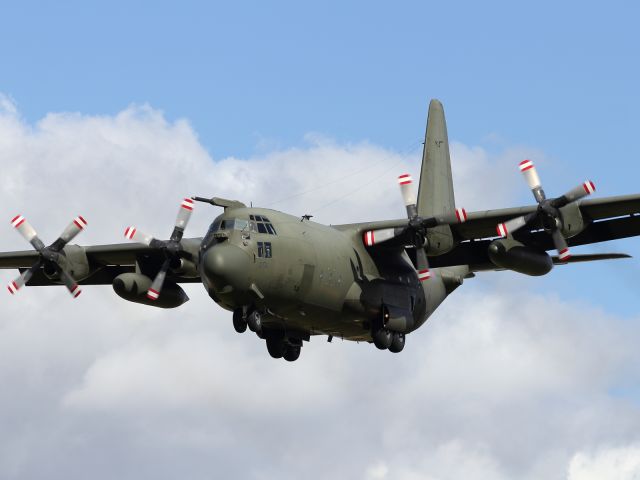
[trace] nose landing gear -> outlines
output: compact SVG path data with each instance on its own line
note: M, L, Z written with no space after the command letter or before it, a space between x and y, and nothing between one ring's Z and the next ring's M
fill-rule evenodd
M252 310L248 315L246 307L244 308L238 308L233 311L233 325L236 332L241 333L245 332L247 327L252 331L258 334L260 334L262 328L261 313L257 310Z
M236 309L233 313L233 326L237 333L242 333L246 331L248 325L246 320L245 313L243 309Z
M247 323L251 331L256 333L260 333L262 329L262 317L259 311L254 309L247 317Z

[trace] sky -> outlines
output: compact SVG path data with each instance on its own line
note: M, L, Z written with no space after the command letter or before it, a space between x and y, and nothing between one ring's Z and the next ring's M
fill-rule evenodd
M637 6L631 2L514 4L510 2L198 2L0 2L0 218L7 218L0 251L27 248L8 223L17 212L26 215L45 240L53 240L72 217L80 213L90 222L78 244L121 242L123 228L132 223L153 234L169 236L180 200L186 195L223 196L335 224L404 216L394 177L403 172L418 174L428 100L439 97L447 115L457 203L469 211L529 204L532 198L516 167L524 157L536 160L547 194L559 194L590 177L600 197L638 192L637 113L639 105ZM272 360L259 338L233 332L230 315L211 302L200 285L185 287L191 300L177 310L164 311L124 302L108 287L87 287L76 302L63 289L27 289L0 302L0 478L209 478L222 475L253 479L287 478L414 479L640 479L640 430L638 274L639 239L579 248L575 252L627 252L636 259L558 268L546 277L535 279L508 272L478 275L453 294L423 328L408 337L405 351L396 356L367 345L313 338L295 364ZM201 236L218 211L203 204L196 209L187 235ZM16 274L5 270L0 277L6 283Z

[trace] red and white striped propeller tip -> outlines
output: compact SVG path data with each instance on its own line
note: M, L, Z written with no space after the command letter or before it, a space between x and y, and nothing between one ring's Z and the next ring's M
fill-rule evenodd
M418 277L421 282L425 281L431 278L431 273L429 269L418 270Z
M10 222L14 228L18 228L20 226L24 223L26 219L21 215L16 215L16 216L12 218L11 222Z
M125 238L132 240L134 237L136 233L136 227L130 226L126 228L124 234Z
M70 292L74 299L78 297L82 292L82 290L80 289L78 284L74 284L72 288L71 287Z
M20 288L20 287L14 280L7 285L8 290L11 295L14 295Z
M571 257L571 254L569 248L565 248L558 252L560 261L564 262L568 261Z
M533 168L534 168L534 164L531 160L527 159L526 159L521 162L520 161L519 167L521 172L524 172Z
M80 230L82 230L87 227L88 222L80 215L74 219L73 222Z
M594 183L590 180L588 180L583 183L583 187L586 193L590 195L596 191L596 187Z
M467 221L467 213L465 209L463 208L456 208L455 212L456 216L457 219L459 223L463 223Z
M496 230L499 236L503 237L507 237L508 235L508 231L505 223L502 223L497 225Z
M188 198L184 198L181 204L181 208L183 208L187 210L192 211L194 207L194 202L192 199Z
M398 183L401 185L411 184L412 183L412 179L410 175L408 174L403 174L398 177Z

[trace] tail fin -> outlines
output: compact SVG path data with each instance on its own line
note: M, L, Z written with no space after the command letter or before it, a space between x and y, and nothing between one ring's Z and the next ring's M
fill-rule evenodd
M450 214L455 211L455 202L447 131L443 107L440 101L433 99L430 103L429 107L421 171L417 203L418 214L423 217L430 217L435 215Z
M417 203L418 214L422 217L449 215L455 213L455 202L447 131L443 107L438 100L434 99L430 101L427 123ZM427 239L429 243L429 250L431 254L442 254L451 250L454 246L453 236L449 226L444 225L430 229L427 234Z

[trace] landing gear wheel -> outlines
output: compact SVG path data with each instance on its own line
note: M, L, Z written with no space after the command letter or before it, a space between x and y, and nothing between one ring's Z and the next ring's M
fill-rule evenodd
M283 356L286 361L291 362L292 362L298 359L300 355L301 351L301 347L300 346L288 345L285 350Z
M286 351L286 347L284 342L284 338L279 337L275 337L267 336L266 341L267 349L271 357L278 359L278 358L282 358Z
M241 333L245 332L247 328L247 322L244 317L243 310L241 309L236 309L233 313L233 325L236 332Z
M254 310L248 315L247 319L247 323L251 331L258 333L261 329L261 315L259 311L258 310Z
M402 351L405 345L405 334L394 332L392 338L391 344L388 350L394 353L398 353Z
M386 350L391 346L392 340L392 333L386 329L382 328L373 333L373 341L376 347L381 350Z

